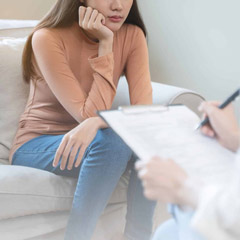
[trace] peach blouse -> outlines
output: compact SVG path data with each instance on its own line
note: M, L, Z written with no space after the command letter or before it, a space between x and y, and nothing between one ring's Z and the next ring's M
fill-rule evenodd
M41 29L35 32L32 39L33 55L33 65L37 74L30 80L30 93L24 113L21 115L18 128L10 154L10 162L15 151L22 145L28 141L38 136L47 134L56 135L66 133L75 127L85 119L96 116L96 111L110 109L115 95L119 79L122 73L125 73L129 87L130 100L131 104L152 104L152 91L149 68L147 43L144 35L142 31L139 27L128 24L124 24L119 31L114 34L113 48L113 52L104 56L98 57L98 50L99 44L89 39L78 25L75 22L71 27L65 28Z

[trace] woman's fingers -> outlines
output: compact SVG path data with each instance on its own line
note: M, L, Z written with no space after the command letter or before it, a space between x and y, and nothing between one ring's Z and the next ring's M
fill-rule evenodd
M75 167L78 167L80 164L82 160L84 154L86 150L86 148L89 146L86 144L82 144L77 158L75 165Z
M85 13L85 14L82 25L84 26L81 26L85 29L88 29L90 19L92 15L93 11L93 9L89 7L88 7Z
M95 22L98 15L99 14L97 10L93 10L88 23L88 27L89 29L93 29L94 25Z
M53 167L56 167L58 164L64 150L67 144L66 138L64 136L56 152L53 163L53 165L52 163Z
M96 19L94 24L94 28L99 28L100 26L105 24L105 17L100 13L99 13Z
M66 138L67 143L65 148L62 154L62 157L60 167L61 170L64 170L66 166L70 153L74 144L74 142L70 139L72 138Z
M86 7L81 6L79 9L79 25L84 29L96 29L100 27L102 25L100 24L105 24L105 17L95 9L93 9L90 7L84 8Z
M72 149L68 159L68 165L67 169L70 170L73 168L74 161L75 159L80 146L75 144Z
M82 6L79 8L79 26L82 27L83 20L86 12L86 8Z
M61 160L60 169L63 170L66 168L66 164L67 165L67 169L70 170L73 168L73 164L75 167L78 167L80 164L86 149L89 146L85 144L79 145L74 144L74 141L69 140L66 139L62 141L55 155L55 158L53 162L53 166L55 167L58 165L60 158ZM75 163L75 166L74 163L74 161L78 152L79 149L79 152L78 157Z

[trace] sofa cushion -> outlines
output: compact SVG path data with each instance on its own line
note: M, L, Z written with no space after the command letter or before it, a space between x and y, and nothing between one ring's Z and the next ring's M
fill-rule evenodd
M69 211L63 211L59 212L52 212L25 216L8 219L0 220L0 227L1 239L6 240L37 240L35 239L42 240L63 240L64 236L64 230L67 224L68 217L69 215ZM61 231L61 234L57 234L55 237L55 233Z
M1 201L0 208L0 219L12 218L14 217L53 211L66 210L70 209L75 186L75 180L55 175L49 172L32 168L19 166L2 165L0 168L0 197Z
M0 110L0 159L3 161L8 162L9 151L11 147L12 142L16 132L20 115L23 111L26 103L29 90L29 86L23 82L21 70L21 57L24 44L25 44L26 38L0 38L0 58L2 59L0 62L0 91L1 93Z
M76 179L56 175L47 171L37 169L28 167L9 165L0 165L0 197L1 201L0 208L0 220L22 216L47 212L70 210L76 185ZM122 203L126 201L126 192L129 174L127 170L121 178L116 188L111 197L109 203Z

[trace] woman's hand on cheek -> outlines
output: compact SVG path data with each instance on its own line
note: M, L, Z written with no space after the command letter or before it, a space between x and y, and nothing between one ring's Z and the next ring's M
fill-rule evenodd
M65 169L67 164L68 171L69 170L73 169L73 165L77 168L80 164L85 151L91 142L92 142L96 135L99 128L99 123L98 118L93 117L88 119L87 119L81 123L76 127L67 133L63 138L58 148L53 162L53 166L56 167L61 159L61 162L60 169L63 170ZM78 152L79 150L79 153L75 163L74 165L75 158Z
M113 39L114 34L113 33L109 28L104 25L105 23L105 17L95 9L93 9L90 7L85 8L87 7L80 6L79 11L79 26L92 36L99 40L99 42L104 41L112 41Z

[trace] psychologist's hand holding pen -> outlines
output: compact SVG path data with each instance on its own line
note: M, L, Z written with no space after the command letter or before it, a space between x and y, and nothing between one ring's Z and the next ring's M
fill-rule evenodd
M237 151L239 147L240 142L240 138L239 127L234 112L233 105L230 103L238 97L240 93L240 88L228 98L221 104L218 102L204 102L199 106L199 110L204 113L205 119L200 123L198 128L201 128L201 131L206 135L210 137L216 137L221 144L225 147L233 151Z
M181 206L189 206L193 208L197 207L199 198L198 193L202 183L200 182L195 182L195 180L188 176L187 172L172 159L165 159L160 156L156 156L150 159L142 160L137 161L135 165L144 188L144 195L148 198L154 200L159 200L164 202L178 204ZM204 102L199 106L199 110L208 118L208 123L201 124L200 129L202 133L210 137L216 137L223 146L235 152L240 146L240 131L232 104L228 104L233 100L230 100L225 108L220 109L221 104L218 102Z

